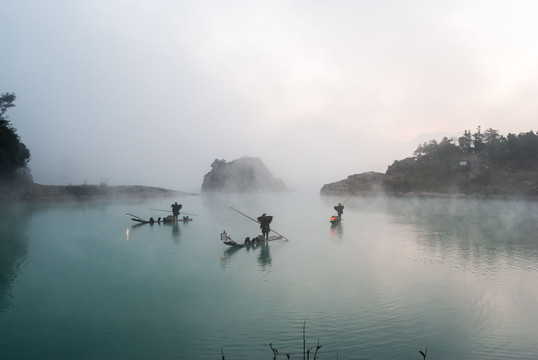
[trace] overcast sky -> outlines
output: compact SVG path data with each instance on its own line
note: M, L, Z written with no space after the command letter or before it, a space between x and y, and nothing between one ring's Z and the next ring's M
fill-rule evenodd
M2 0L0 18L2 41L0 61L0 92L15 92L17 105L6 114L31 152L30 166L35 182L46 184L74 184L145 185L197 192L214 159L234 160L243 156L260 157L272 173L291 187L319 190L321 186L367 170L384 172L393 161L411 156L418 142L471 130L493 128L504 134L538 130L538 1L359 1L305 1L51 0Z

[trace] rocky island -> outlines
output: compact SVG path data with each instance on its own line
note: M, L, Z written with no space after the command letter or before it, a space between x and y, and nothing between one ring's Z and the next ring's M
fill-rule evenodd
M260 158L244 157L229 162L222 160L215 159L211 165L212 170L204 176L202 186L202 192L244 192L267 191L284 191L289 189L280 178L275 178L267 168Z

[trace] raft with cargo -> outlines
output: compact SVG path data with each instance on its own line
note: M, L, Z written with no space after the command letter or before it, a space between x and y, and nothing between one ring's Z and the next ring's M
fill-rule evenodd
M242 247L255 246L258 244L276 240L283 239L283 236L277 235L269 236L266 240L263 235L259 235L251 240L248 236L243 242L237 242L230 237L224 230L220 235L221 241L226 245L233 247Z
M148 220L129 213L128 212L127 216L131 216L131 220L132 220L140 224L153 224L158 223L156 224L171 223L177 223L184 222L182 223L188 222L193 220L194 219L188 216L184 216L181 218L175 219L173 215L170 215L162 218L160 217L156 220L152 217Z

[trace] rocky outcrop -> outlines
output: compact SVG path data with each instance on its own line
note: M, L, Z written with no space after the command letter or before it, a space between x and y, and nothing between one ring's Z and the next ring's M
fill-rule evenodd
M244 157L230 162L223 160L215 159L211 165L211 171L204 176L202 187L202 192L245 192L268 191L283 191L288 189L280 178L275 178L259 158Z
M388 177L388 175L377 172L366 172L361 174L349 175L346 179L323 185L320 192L323 195L351 195L349 194L358 195L380 195L385 193L385 186L384 184Z
M500 171L492 173L484 172L471 173L458 176L458 181L448 183L448 185L437 182L426 184L422 178L417 179L416 173L402 174L386 174L375 172L368 172L349 176L343 180L323 185L320 191L320 195L343 195L366 196L378 196L383 195L405 197L464 197L510 199L538 199L538 181L537 173L532 171L524 172Z

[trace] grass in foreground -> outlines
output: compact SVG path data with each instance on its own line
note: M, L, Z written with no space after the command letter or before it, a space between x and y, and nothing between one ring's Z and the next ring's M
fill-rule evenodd
M311 351L315 348L312 347L308 349L306 347L306 343L305 330L306 320L303 324L303 360L310 360ZM269 346L272 351L273 355L272 360L277 360L277 356L285 356L279 353L278 349L274 348L272 343L270 343ZM314 352L312 360L318 360L318 352L323 345L319 344L319 338ZM425 351L419 350L419 354L422 356L422 360L426 360L427 354L428 349L423 350ZM225 356L223 348L221 348L221 352L222 360L225 360L226 354ZM286 359L291 359L291 355L289 353L285 353ZM337 360L338 360L338 353L337 355Z

